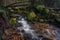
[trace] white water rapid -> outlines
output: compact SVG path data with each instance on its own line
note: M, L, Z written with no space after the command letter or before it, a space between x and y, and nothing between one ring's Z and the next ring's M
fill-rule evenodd
M18 27L18 28L21 32L22 30L26 33L32 35L29 37L33 38L29 40L41 40L43 38L38 38L36 33L35 33L33 29L31 29L31 24L30 26L24 18L22 18L18 20L18 23L20 23L20 26L22 23L22 26Z

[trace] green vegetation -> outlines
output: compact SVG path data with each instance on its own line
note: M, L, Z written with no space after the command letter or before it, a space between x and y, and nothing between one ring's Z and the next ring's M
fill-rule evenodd
M60 22L60 16L59 16L60 14L57 14L57 13L51 13L54 12L53 8L49 8L44 5L44 4L42 5L42 4L41 5L40 4L37 4L34 6L34 4L36 2L36 0L35 1L34 0L29 0L32 1L33 5L31 5L27 7L15 6L15 7L8 7L9 11L8 12L12 12L12 13L15 13L16 12L16 13L25 14L26 17L28 21L29 20L29 21L32 21L35 20L40 22L49 22L49 21L52 21L52 20L55 21L55 20L57 21ZM0 10L0 12L5 12L5 10ZM28 0L19 0L21 1L24 2L24 1L28 1ZM42 3L44 2L45 3L45 0L41 0ZM33 8L32 7L35 7L36 9L33 10ZM35 2L33 3L33 1ZM30 9L30 8L32 8ZM34 11L34 10L36 10ZM51 1L50 2L51 2ZM32 11L31 10L32 10Z
M60 22L60 18L56 18L56 20Z
M39 19L39 22L44 22L44 19Z
M39 10L43 10L44 7L45 9L45 6L43 5L37 5L36 9L37 8Z
M15 12L23 14L23 11L24 13L27 18L27 20L31 21L34 20L41 22L46 22L51 21L57 19L55 20L60 21L60 19L57 17L55 16L59 16L55 13L52 13L54 10L53 9L49 9L43 5L36 5L38 6L33 6L37 9L35 10L39 10L35 12L34 10L30 9L30 10L22 8L21 10L21 7L19 7L9 8L10 12ZM30 8L29 6L28 8ZM53 19L53 17L54 17L54 18ZM56 17L56 18L55 19L55 17ZM52 11L52 12L51 12L51 11Z
M0 10L0 12L3 12L4 14L5 10Z
M49 9L45 9L45 13L49 13Z
M51 11L54 11L53 9L49 9L43 5L38 5L34 7L37 9L39 12L36 12L32 10L32 11L27 9L23 9L23 10L26 10L24 12L26 12L24 13L27 18L27 20L32 21L32 20L35 20L40 22L48 22L48 21L51 21L56 19L58 22L60 22L60 18L56 17L56 16L59 16L56 13L53 13ZM17 12L18 13L24 14L22 13L23 12L22 9L20 9L20 7L15 7L15 8L9 8L10 12ZM53 18L53 17L56 17L56 18ZM29 6L28 8L30 8ZM21 11L22 11L22 12Z
M27 14L27 19L30 20L34 19L36 16L36 15L33 11Z
M11 18L9 23L10 23L11 26L15 25L17 20L16 18Z

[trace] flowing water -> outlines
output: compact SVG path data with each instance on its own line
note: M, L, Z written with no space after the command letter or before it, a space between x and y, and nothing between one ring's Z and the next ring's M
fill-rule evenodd
M31 25L29 25L29 23L23 18L22 18L18 20L18 22L20 25L21 26L17 28L21 31L21 33L25 33L29 35L30 35L31 39L29 40L41 40L41 38L38 38L38 37L34 30L32 28L31 30ZM24 32L22 32L22 31L23 31Z
M27 22L27 20L25 20L26 19L20 16L18 19L18 24L19 24L19 27L17 27L18 30L20 30L20 34L22 35L23 33L25 35L28 34L30 38L29 40L42 40L43 39L42 37L38 37L38 34L37 33L35 33L35 31L33 29L31 29L33 27ZM52 37L53 38L53 40L60 40L60 29L53 26L51 27L54 28L54 30L46 29L47 33L44 34L43 36L45 36L45 37ZM50 27L50 26L49 26ZM52 31L52 32L51 32ZM51 32L51 33L50 32Z

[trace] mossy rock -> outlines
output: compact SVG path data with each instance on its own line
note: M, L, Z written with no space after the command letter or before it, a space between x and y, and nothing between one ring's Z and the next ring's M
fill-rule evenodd
M30 20L31 20L36 17L36 15L33 11L27 14L27 19Z
M11 18L10 20L10 24L13 25L15 25L17 20L17 18Z

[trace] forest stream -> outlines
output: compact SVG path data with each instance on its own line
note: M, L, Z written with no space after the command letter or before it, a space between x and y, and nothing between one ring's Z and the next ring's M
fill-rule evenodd
M47 24L46 25L47 29L46 27L43 31L45 31L44 34L41 35L39 32L39 30L38 32L37 34L36 32L32 27L32 25L28 23L26 19L20 16L19 15L18 21L17 21L19 25L17 28L19 31L20 29L20 34L22 35L23 33L24 36L28 35L29 39L30 40L43 40L44 37L48 38L52 38L54 40L60 40L60 32L59 28L56 28L55 26ZM38 30L37 28L34 26L37 30ZM37 22L37 24L38 24L38 23ZM40 31L41 31L41 30L40 29Z

